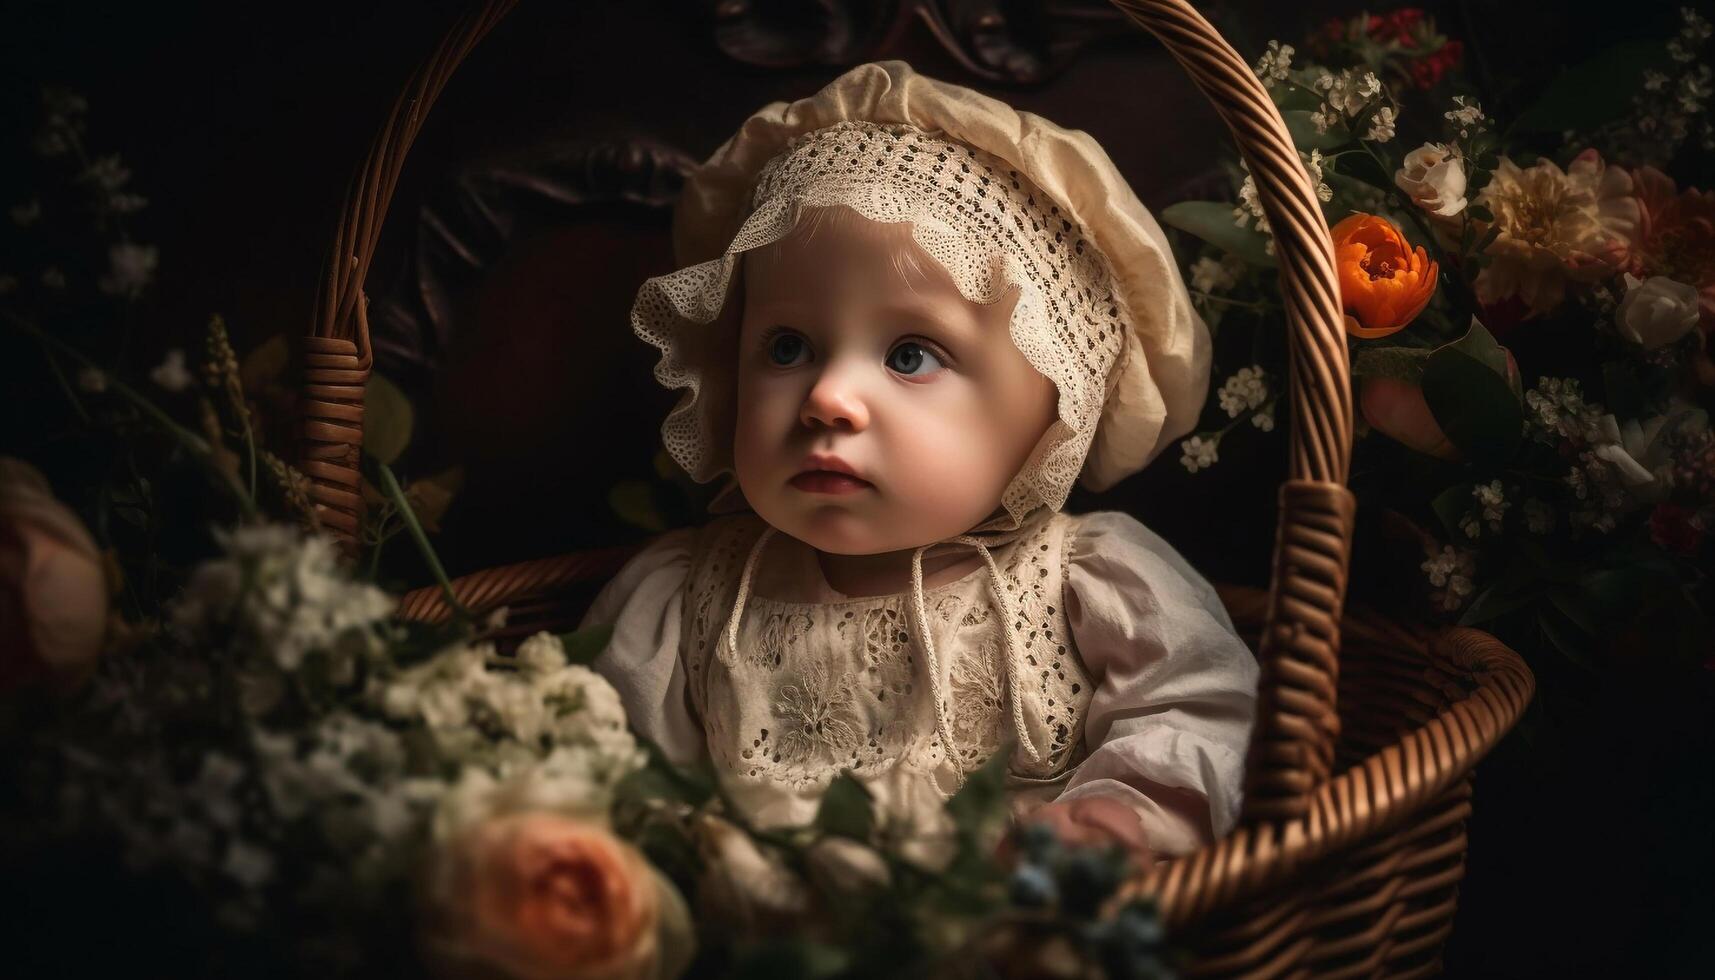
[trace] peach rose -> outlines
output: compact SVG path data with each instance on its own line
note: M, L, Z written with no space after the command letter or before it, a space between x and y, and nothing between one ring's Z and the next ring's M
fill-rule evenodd
M674 975L689 961L684 943L662 942L663 931L688 933L688 917L677 894L636 850L596 824L545 811L504 815L479 823L450 840L438 854L427 942L431 956L443 973L456 976L504 976L529 980L635 980Z
M1458 459L1459 452L1436 421L1427 403L1420 386L1411 382L1387 377L1375 377L1362 380L1360 395L1360 411L1371 428L1418 452L1450 460Z
M0 690L46 676L77 677L89 671L100 653L106 633L109 608L109 591L100 553L85 526L69 509L55 499L44 477L28 463L0 456Z
M1381 217L1357 212L1336 224L1331 231L1347 332L1359 338L1374 339L1389 336L1410 324L1428 303L1437 286L1439 267L1420 246L1414 249L1393 224Z

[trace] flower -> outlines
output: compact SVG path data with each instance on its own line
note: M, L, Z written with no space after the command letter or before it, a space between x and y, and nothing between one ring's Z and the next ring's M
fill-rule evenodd
M1451 546L1444 546L1439 554L1432 554L1420 566L1436 591L1430 595L1445 611L1457 611L1474 591L1474 578L1476 571L1476 552L1466 549L1456 549Z
M1390 377L1369 377L1362 380L1359 398L1360 411L1371 428L1418 452L1451 460L1459 458L1459 452L1436 421L1418 384Z
M1694 287L1663 276L1654 276L1642 281L1628 273L1624 275L1627 291L1619 307L1616 324L1622 334L1647 350L1673 343L1698 324L1700 315L1698 290Z
M1212 466L1218 459L1218 451L1219 436L1206 440L1199 436L1193 436L1181 443L1183 454L1181 462L1189 472L1194 473Z
M1638 275L1665 275L1698 289L1702 324L1706 330L1715 325L1715 193L1689 189L1680 194L1671 177L1652 167L1637 168L1632 175L1640 208L1639 231L1630 256L1632 272Z
M1502 523L1505 512L1513 505L1505 499L1503 483L1499 480L1495 480L1487 484L1479 484L1473 490L1473 495L1481 509L1481 517L1488 525L1491 531L1498 532L1502 530Z
M1482 269L1475 283L1478 298L1485 306L1519 294L1534 314L1545 314L1560 304L1568 281L1593 282L1612 275L1624 263L1641 218L1630 175L1619 167L1607 167L1593 149L1579 154L1565 171L1546 158L1529 168L1520 168L1506 156L1500 159L1490 182L1480 191L1474 203L1489 210L1500 233L1486 253L1492 261ZM1478 237L1490 230L1489 221L1473 222Z
M153 382L167 391L176 393L184 391L191 385L193 378L186 366L184 351L174 348L167 352L162 362L150 371L150 377Z
M102 649L108 619L109 591L101 556L91 535L75 515L54 497L45 478L26 462L0 456L0 690L48 676L75 677L89 671Z
M1253 70L1262 81L1265 87L1272 88L1277 81L1282 81L1287 79L1295 49L1290 45L1282 45L1278 40L1269 40L1266 52L1259 58Z
M1223 384L1218 394L1221 407L1231 417L1236 417L1243 412L1261 405L1268 395L1268 388L1260 364L1240 369Z
M1222 292L1236 285L1241 268L1238 260L1228 257L1220 261L1205 255L1192 265L1189 271L1192 287L1201 293L1214 294Z
M1468 102L1466 96L1453 96L1455 108L1445 113L1443 117L1459 128L1459 137L1468 138L1473 130L1481 131L1481 125L1486 119L1484 112L1476 102Z
M348 654L367 648L379 626L391 615L395 601L374 586L352 581L342 567L332 540L324 536L304 536L297 529L280 525L253 525L215 534L227 554L198 566L169 614L176 629L193 636L230 625L234 643L244 650L263 654L284 671L297 671L311 651Z
M1369 127L1364 137L1367 141L1380 142L1385 142L1393 139L1396 132L1396 125L1398 112L1396 108L1391 106L1380 106L1371 118Z
M431 955L455 974L572 980L646 978L674 974L689 961L684 942L664 942L674 923L689 930L676 894L637 851L600 825L551 813L531 812L499 817L474 827L440 848L434 857L432 893L425 937Z
M1395 173L1394 182L1419 208L1436 217L1451 218L1461 213L1466 207L1467 177L1462 159L1456 149L1440 143L1426 143L1406 155L1402 167Z
M1356 213L1334 225L1332 234L1348 333L1360 338L1373 339L1388 336L1404 328L1423 310L1435 291L1439 269L1421 246L1414 249L1389 220L1370 214Z
M103 292L133 299L153 281L155 270L158 264L158 249L153 246L143 246L127 242L113 245L109 251L110 271L97 282Z
M806 910L809 896L805 882L774 855L760 847L752 837L725 820L706 813L697 818L692 828L703 863L703 871L697 890L699 909L705 918L748 932L797 923Z

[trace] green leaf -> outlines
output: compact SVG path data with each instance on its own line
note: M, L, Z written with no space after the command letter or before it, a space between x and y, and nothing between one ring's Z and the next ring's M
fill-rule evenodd
M956 826L963 833L979 833L985 825L1006 814L1005 785L1011 753L1009 747L1004 746L977 770L967 773L965 784L946 802L946 807Z
M1311 120L1313 112L1306 110L1289 110L1282 112L1282 117L1295 146L1299 149L1307 152L1312 149L1327 151L1343 145L1351 141L1351 135L1342 124L1330 127L1326 133L1318 133L1315 125Z
M1528 588L1516 591L1503 588L1500 582L1479 594L1466 609L1457 622L1462 626L1472 626L1490 621L1531 604L1540 594L1539 590Z
M1566 130L1589 131L1629 111L1631 95L1640 87L1643 69L1661 64L1666 52L1661 42L1640 40L1621 43L1582 63L1566 70L1550 81L1537 101L1516 118L1514 128L1522 132L1557 133Z
M414 427L414 408L401 389L383 375L374 372L365 385L363 436L365 451L385 464L392 465L409 445Z
M667 525L656 504L652 484L639 480L622 480L609 490L608 500L610 507L620 518L633 525L654 533L659 533L667 530Z
M1272 268L1277 267L1277 260L1266 252L1267 236L1252 227L1241 227L1236 224L1233 215L1233 205L1219 202L1201 201L1184 201L1169 206L1161 212L1161 218L1168 225L1192 235L1233 255L1254 266Z
M829 785L822 798L814 823L826 833L848 837L867 842L874 828L873 802L867 789L847 771L842 771Z
M1351 364L1351 374L1356 378L1366 377L1389 378L1416 384L1420 383L1425 364L1432 352L1426 348L1413 348L1390 346L1364 349L1357 352Z
M1422 380L1424 396L1438 424L1466 458L1480 465L1497 466L1511 459L1523 437L1524 411L1514 381L1510 379L1505 351L1474 317L1466 336L1435 350L1425 364Z
M613 632L613 625L603 624L561 634L560 638L564 646L568 662L572 664L588 665L606 649Z
M1468 542L1467 536L1460 526L1460 521L1471 511L1472 503L1473 485L1469 483L1462 483L1446 488L1431 501L1431 508L1442 524L1447 538L1456 542Z

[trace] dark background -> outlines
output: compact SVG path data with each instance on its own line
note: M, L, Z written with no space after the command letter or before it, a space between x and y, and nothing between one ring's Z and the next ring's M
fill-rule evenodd
M305 334L345 186L403 81L464 6L452 1L125 4L46 0L8 5L0 22L0 95L8 115L4 194L27 196L28 167L12 158L28 144L39 85L60 83L89 97L91 147L122 154L151 205L135 221L135 236L161 248L159 285L139 310L134 364L146 368L166 345L195 347L210 313L224 313L241 351L275 334ZM1565 718L1530 717L1532 736L1513 735L1479 768L1468 873L1446 962L1452 975L1693 975L1715 950L1711 934L1711 697L1707 678L1688 686L1642 657L1609 670L1602 690L1582 690ZM624 318L638 282L671 267L663 211L593 207L580 221L522 237L494 250L482 283L459 298L457 341L416 384L419 438L400 465L408 477L463 462L470 476L437 544L451 572L643 537L606 505L616 480L649 477L655 427L674 398L647 381L653 353L631 337ZM634 3L526 3L471 57L436 108L405 170L369 291L380 302L407 294L419 212L466 169L577 141L648 138L701 159L763 102L811 93L845 65L765 68L738 63L717 46L709 5L647 0ZM1092 44L1045 85L999 85L977 81L917 22L884 51L929 74L974 86L1096 136L1154 210L1183 197L1210 173L1227 137L1199 95L1154 42L1130 32ZM1265 585L1285 424L1274 438L1228 439L1216 470L1191 477L1169 459L1105 497L1075 499L1073 509L1126 508L1160 530L1214 580ZM1515 113L1536 83L1621 37L1664 38L1675 30L1673 4L1631 4L1584 13L1576 8L1475 1L1426 6L1514 89L1490 114ZM0 919L4 947L64 974L113 963L166 965L175 952L173 904L133 905L138 895L82 892L74 865L56 888L26 896L29 914ZM1240 51L1252 54L1359 5L1321 2L1294 5L1221 3L1202 6ZM7 353L0 451L32 455L55 407L36 365ZM428 579L403 546L389 552L386 574L408 586Z

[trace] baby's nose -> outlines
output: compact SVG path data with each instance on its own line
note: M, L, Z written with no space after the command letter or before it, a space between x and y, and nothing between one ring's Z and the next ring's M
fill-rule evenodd
M806 426L844 427L854 431L863 431L869 424L868 409L853 378L836 370L828 370L820 376L805 399L800 412L800 421Z

